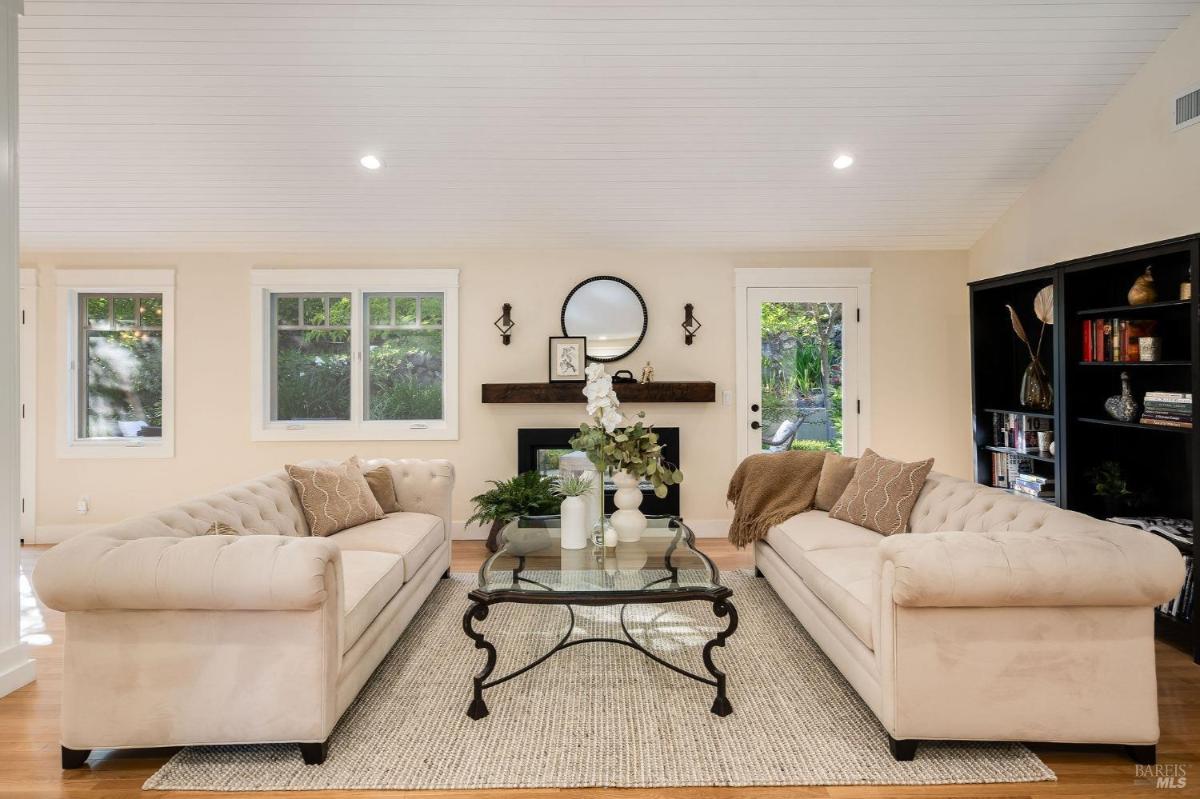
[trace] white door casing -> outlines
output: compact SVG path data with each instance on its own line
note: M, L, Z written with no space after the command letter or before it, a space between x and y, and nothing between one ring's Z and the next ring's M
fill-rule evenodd
M765 302L838 302L843 304L843 448L846 455L859 455L870 443L870 269L788 268L748 268L735 270L736 378L737 382L736 445L738 459L760 451L760 430L750 428L760 415L750 409L752 404L761 404L761 305Z
M37 340L37 271L33 269L20 269L20 298L19 309L20 341L20 524L21 538L27 543L36 543L36 476Z

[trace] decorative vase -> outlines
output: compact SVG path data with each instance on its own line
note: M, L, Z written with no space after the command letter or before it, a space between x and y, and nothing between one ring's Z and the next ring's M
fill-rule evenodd
M1120 375L1122 386L1121 394L1110 397L1105 401L1104 406L1108 414L1114 419L1124 422L1132 422L1136 419L1138 412L1138 403L1133 397L1131 389L1129 373L1123 371Z
M622 542L636 542L640 540L643 532L647 526L647 521L643 513L638 508L643 500L637 477L624 471L616 471L612 476L617 489L614 496L614 503L618 509L611 515L611 526L615 528L618 540Z
M1157 291L1151 266L1147 266L1143 274L1136 279L1128 293L1127 298L1130 305L1142 305L1152 303L1157 300Z
M1034 358L1026 368L1022 378L1020 392L1020 402L1023 407L1044 411L1050 410L1053 406L1053 391L1045 371L1038 358Z
M587 527L587 516L588 504L584 498L579 496L570 496L563 499L560 506L560 529L561 549L576 550L585 548L588 542Z

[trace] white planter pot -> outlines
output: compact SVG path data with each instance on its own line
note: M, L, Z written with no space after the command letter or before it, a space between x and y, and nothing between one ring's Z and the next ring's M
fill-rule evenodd
M561 525L561 548L569 550L577 550L585 548L588 543L588 519L587 515L588 503L583 497L565 497L560 505Z
M647 520L638 508L642 500L638 477L623 471L613 473L613 481L617 488L614 497L614 503L618 509L611 515L611 524L615 528L619 542L638 542L647 526Z

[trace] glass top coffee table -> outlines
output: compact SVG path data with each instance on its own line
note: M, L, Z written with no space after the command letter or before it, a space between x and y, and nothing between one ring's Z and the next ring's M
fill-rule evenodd
M486 650L485 666L473 679L473 697L467 715L477 720L489 715L482 691L522 675L564 649L586 643L614 643L636 649L652 660L681 675L714 687L717 694L710 711L723 718L733 711L726 694L726 675L713 663L713 649L724 644L737 628L737 613L730 599L733 590L721 584L719 570L712 561L695 547L694 533L676 516L647 517L648 525L639 542L622 542L610 549L590 545L578 550L562 550L558 516L524 517L508 524L499 535L500 547L479 568L478 587L468 593L472 604L463 617L463 628L477 649ZM664 660L638 643L626 627L624 606L619 617L623 638L607 637L571 638L576 623L572 605L621 605L686 601L709 601L717 618L728 618L727 627L703 646L702 659L709 676L692 673ZM553 648L530 663L503 676L490 679L497 660L497 649L472 624L487 619L489 606L503 602L564 605L569 615L568 630Z

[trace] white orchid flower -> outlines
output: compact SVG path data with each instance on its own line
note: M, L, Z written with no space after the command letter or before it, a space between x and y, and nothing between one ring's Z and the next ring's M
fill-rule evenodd
M603 426L608 434L613 434L615 430L623 424L624 420L621 414L613 407L606 407L599 417L599 421Z

